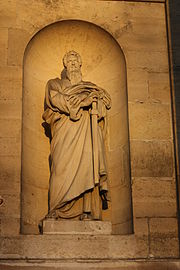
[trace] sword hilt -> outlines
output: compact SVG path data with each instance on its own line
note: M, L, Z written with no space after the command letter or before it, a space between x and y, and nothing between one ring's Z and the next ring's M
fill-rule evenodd
M93 101L92 104L91 116L92 115L98 115L97 106L97 101Z

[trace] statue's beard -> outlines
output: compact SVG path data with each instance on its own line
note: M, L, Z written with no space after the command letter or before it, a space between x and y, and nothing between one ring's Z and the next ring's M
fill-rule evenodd
M66 74L68 79L70 80L72 85L75 85L81 82L82 80L82 76L81 71L82 70L79 69L71 71L67 70Z

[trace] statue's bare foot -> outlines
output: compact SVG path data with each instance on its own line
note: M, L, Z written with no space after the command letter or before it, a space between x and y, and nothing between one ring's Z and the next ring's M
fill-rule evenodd
M91 213L83 213L82 215L81 213L80 220L87 221L93 220Z

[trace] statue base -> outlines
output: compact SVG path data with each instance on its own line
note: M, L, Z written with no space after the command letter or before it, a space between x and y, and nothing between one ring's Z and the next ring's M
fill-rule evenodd
M110 235L112 232L112 227L111 222L107 221L82 221L64 220L45 219L42 223L42 233L45 234L94 234L101 234Z

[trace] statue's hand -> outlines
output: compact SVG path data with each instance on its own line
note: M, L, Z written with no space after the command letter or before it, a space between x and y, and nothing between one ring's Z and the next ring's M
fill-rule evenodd
M76 94L77 95L72 95L67 98L67 99L71 106L73 106L78 107L80 104L80 107L90 106L92 103L92 102L97 100L98 98L98 93L94 91L89 94L85 93L82 93L78 95Z
M91 105L93 101L97 101L98 99L98 93L97 92L93 92L89 94L81 103L81 107L83 107L90 106Z
M93 97L89 96L91 97L88 97L84 100L81 102L81 107L87 107L91 105L93 101Z
M86 94L83 94L79 95L71 95L68 99L68 100L70 104L70 105L78 107L77 106L88 96Z

